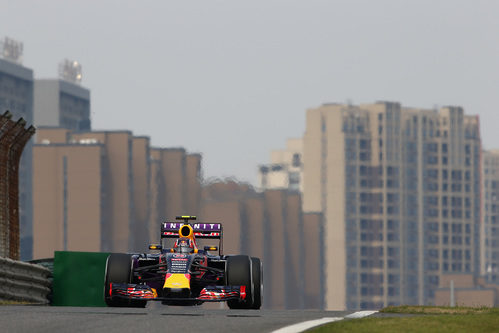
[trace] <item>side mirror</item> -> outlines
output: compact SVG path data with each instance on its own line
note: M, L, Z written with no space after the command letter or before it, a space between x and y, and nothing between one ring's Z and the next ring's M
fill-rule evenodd
M217 251L218 249L218 247L214 246L204 246L204 251Z
M162 246L158 244L151 244L150 246L149 244L149 249L152 250L162 250Z

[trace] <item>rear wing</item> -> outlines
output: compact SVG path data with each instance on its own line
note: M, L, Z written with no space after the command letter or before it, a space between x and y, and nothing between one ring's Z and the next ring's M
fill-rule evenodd
M200 239L219 239L219 253L221 254L222 247L223 229L221 223L193 223L189 224L193 230L194 237ZM182 222L163 222L161 225L161 238L179 238L179 229L185 224Z
M222 224L218 223L195 223L189 225L193 228L194 236L197 238L207 238L222 239ZM163 222L161 229L161 238L179 238L179 229L185 223L179 222Z

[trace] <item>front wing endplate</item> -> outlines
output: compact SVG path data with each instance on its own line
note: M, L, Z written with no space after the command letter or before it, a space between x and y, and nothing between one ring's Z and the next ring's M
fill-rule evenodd
M109 287L109 294L107 297L113 298L115 297L138 300L172 301L192 301L194 300L206 302L218 302L236 299L242 300L246 299L246 286L208 286L202 289L198 297L182 298L160 297L159 298L156 289L152 288L147 285L137 284L133 284L111 283Z

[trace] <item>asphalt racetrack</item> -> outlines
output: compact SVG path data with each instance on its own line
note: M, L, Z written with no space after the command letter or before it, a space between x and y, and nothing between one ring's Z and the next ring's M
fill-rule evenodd
M344 317L352 312L338 311L290 310L277 311L273 310L242 310L206 309L199 307L165 306L151 301L145 309L129 308L83 307L61 307L20 305L0 306L0 332L49 332L53 333L64 332L185 332L232 332L236 333L249 332L270 332L296 323L329 317Z

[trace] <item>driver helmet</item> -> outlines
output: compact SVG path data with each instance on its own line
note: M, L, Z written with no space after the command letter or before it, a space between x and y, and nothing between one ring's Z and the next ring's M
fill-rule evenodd
M174 252L179 253L192 253L194 250L194 246L192 240L188 238L181 238L177 239L174 245Z

